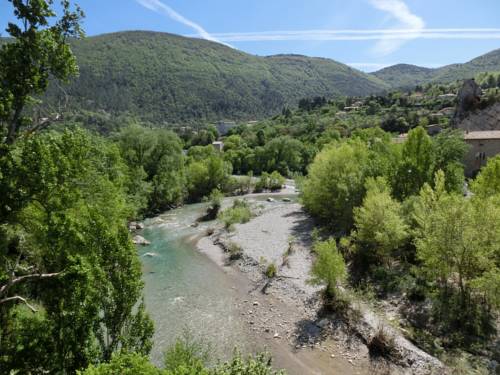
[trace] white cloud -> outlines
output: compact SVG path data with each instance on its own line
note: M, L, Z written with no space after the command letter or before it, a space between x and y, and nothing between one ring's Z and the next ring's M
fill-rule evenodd
M208 32L200 25L186 18L180 14L170 7L159 0L136 0L140 5L157 13L165 15L171 19L182 24L191 28L198 33L195 35L204 39L221 43L218 39L214 37Z
M412 13L404 1L400 0L370 0L370 3L376 8L389 14L392 18L396 19L399 25L398 27L413 30L413 38L409 37L405 39L399 39L391 38L387 36L383 36L377 44L375 45L374 50L378 55L388 55L401 47L406 41L418 38L421 32L425 27L425 23L423 19Z
M500 39L500 28L444 28L442 29L421 29L417 31L413 29L383 29L363 30L357 29L335 30L313 30L291 31L253 32L229 33L221 33L211 34L220 41L229 42L254 42L277 41L364 41L385 39L387 41L403 42L417 38L424 39L474 39L491 40Z

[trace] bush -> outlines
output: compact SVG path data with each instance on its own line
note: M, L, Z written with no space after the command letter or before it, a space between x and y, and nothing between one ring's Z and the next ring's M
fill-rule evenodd
M215 220L217 217L219 213L221 206L223 195L219 190L215 189L211 193L209 197L210 202L205 215L198 220L201 221L208 221Z
M252 217L252 212L247 201L238 199L234 201L234 202L232 207L223 211L219 215L219 219L223 222L226 229L228 229L235 224L240 223L240 224L248 222Z
M229 260L232 261L237 260L241 258L243 254L243 251L241 247L237 244L233 242L229 242L226 246L226 251L229 255Z
M114 356L109 363L106 363L95 366L91 366L82 372L77 371L77 374L82 375L135 375L139 374L148 375L163 375L162 371L151 364L146 356L138 355L140 354L118 354Z
M209 372L205 372L205 367L210 359L210 346L202 341L195 339L189 331L185 331L182 337L177 340L174 345L169 348L165 353L164 360L165 369L174 373L181 372L181 370L188 369L192 371L187 373L206 374Z
M384 327L379 327L377 332L368 343L368 349L371 357L383 357L387 359L393 358L397 354L396 350L394 337L388 333Z
M265 274L269 279L274 278L277 274L277 268L275 264L273 263L272 263L268 265L266 269Z
M342 255L338 250L334 239L328 239L330 240L316 243L314 247L314 250L317 256L311 271L312 275L310 283L318 285L319 284L326 284L325 295L328 299L334 299L336 296L337 284L345 278L347 273L344 259Z
M261 192L265 190L269 190L273 191L280 190L285 182L285 179L279 172L275 171L270 174L264 172L261 176L255 187L255 192Z
M236 353L232 360L221 365L214 370L213 375L263 375L285 375L285 371L281 370L277 371L272 369L272 358L266 353L256 355L255 357L248 357L245 361L239 353Z

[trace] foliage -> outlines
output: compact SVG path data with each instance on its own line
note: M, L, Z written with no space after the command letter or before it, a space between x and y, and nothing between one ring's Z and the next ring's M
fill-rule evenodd
M232 207L227 209L223 211L219 214L219 219L223 222L226 229L229 229L233 225L238 223L242 224L250 221L252 216L252 212L248 202L244 200L235 199Z
M362 254L365 258L385 263L391 258L392 252L402 246L409 236L409 229L401 215L401 205L391 197L390 190L387 183L384 179L380 177L376 179L369 179L366 184L366 188L367 192L361 206L354 209L355 227L356 228L352 236L357 246L357 251Z
M486 166L482 168L479 174L472 184L471 188L474 193L484 198L489 196L500 195L500 156L496 156L496 157L489 159Z
M449 329L458 329L465 334L479 336L491 333L491 327L487 325L488 320L483 317L489 314L490 306L498 308L498 299L493 291L498 289L499 258L500 250L498 244L500 240L500 208L489 198L479 198L467 199L460 195L445 192L443 173L436 175L436 187L433 191L427 184L422 190L420 197L421 202L415 213L419 227L416 237L417 256L422 263L422 272L429 281L435 281L438 292L438 306L442 322Z
M186 173L188 186L189 198L192 201L198 201L207 196L215 189L221 190L227 180L229 172L229 166L218 156L212 155L201 161L192 161L188 164Z
M310 281L313 284L325 284L325 293L328 298L335 298L337 295L337 287L340 282L345 279L347 273L344 259L342 255L338 250L336 244L335 239L331 239L321 242L317 242L314 246L314 250L316 257L311 272L312 277Z
M152 130L133 125L122 130L116 137L116 141L120 147L121 153L129 168L128 189L128 194L138 205L137 209L139 213L156 212L182 203L186 195L186 183L185 162L180 139L173 133L168 131L159 129Z
M12 4L17 21L9 23L6 31L12 39L7 43L3 43L0 48L0 80L2 84L0 88L0 139L5 139L5 143L12 144L19 136L21 131L26 129L31 133L47 125L26 116L25 109L30 105L35 103L34 96L44 93L49 83L49 78L64 81L75 75L78 71L75 58L68 43L68 38L80 38L83 34L79 24L83 14L77 6L76 11L71 10L69 1L61 1L62 13L61 18L49 26L56 14L52 7L52 2L41 0L31 1L25 4L22 0L9 0Z
M199 374L204 372L205 366L210 361L210 347L202 341L196 340L189 331L185 331L182 337L176 340L176 342L164 353L164 361L165 369L173 373L182 373L182 370L188 370L194 373Z
M148 362L148 358L134 354L121 354L113 357L110 363L104 363L97 366L92 366L82 372L78 372L79 375L130 375L134 374L157 375L285 375L284 370L274 370L271 365L272 361L271 357L265 353L259 354L254 357L243 358L237 351L231 359L212 368L204 366L197 353L192 351L192 348L183 344L178 342L175 347L170 349L167 353L168 361L166 369L158 369Z
M500 50L496 50L476 58L464 64L455 64L433 69L404 64L400 64L385 68L372 74L378 78L391 85L392 88L411 88L417 85L423 85L431 83L450 83L459 80L467 79L474 76L479 73L485 72L500 71L500 67L498 63L498 58L500 54Z
M285 182L285 178L281 176L279 172L275 171L270 174L263 172L260 178L255 187L256 192L260 192L266 190L275 191L280 190Z
M273 370L271 366L272 364L272 360L270 356L264 353L256 355L255 357L249 357L245 359L237 352L233 357L233 359L217 367L210 375L281 375L285 375L284 370Z
M137 374L146 375L160 375L164 374L164 371L160 370L150 363L148 358L135 353L131 354L120 354L114 355L110 362L101 364L97 366L92 365L84 371L77 372L78 375L139 375Z
M225 251L229 253L229 260L232 261L237 260L241 258L243 254L243 250L239 245L234 242L229 242L226 246L226 247Z
M273 262L266 267L265 273L266 277L270 278L270 279L275 277L277 274L277 268L275 264Z
M165 124L199 124L223 119L246 120L259 119L279 113L284 106L296 106L301 98L315 96L363 95L383 90L386 86L376 78L331 60L288 55L261 57L250 55L217 43L164 33L133 31L102 35L71 42L80 68L80 75L64 88L68 95L70 109L77 110L103 111L115 114L130 113L146 121ZM46 99L50 103L57 103L63 94L54 84L50 89ZM194 144L206 145L211 139L206 139ZM204 133L209 138L211 133Z
M354 142L335 144L326 148L318 154L310 168L308 177L303 186L303 201L305 206L311 213L332 225L338 230L347 231L353 226L353 208L360 205L365 192L365 181L369 174L368 165L370 157L367 147L361 141L352 141Z
M0 361L1 372L16 369L22 372L34 371L42 366L44 372L73 372L93 361L110 359L112 354L121 348L146 353L151 347L152 325L142 306L134 308L140 299L142 288L140 264L125 224L131 210L126 198L125 188L126 169L115 146L81 131L59 133L50 133L18 141L1 160L0 190L4 199L0 215L0 345L4 354ZM28 336L32 342L41 342L36 355L26 362L20 340ZM19 310L17 303L21 303L35 311L30 315ZM27 331L32 326L42 328ZM44 312L39 316L37 310Z

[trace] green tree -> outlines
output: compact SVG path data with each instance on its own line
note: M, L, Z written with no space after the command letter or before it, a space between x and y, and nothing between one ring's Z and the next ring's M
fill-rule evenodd
M435 190L426 184L420 194L420 201L415 213L418 225L415 242L418 257L422 263L421 271L430 283L436 281L438 290L439 316L449 329L456 329L474 335L487 335L490 328L485 318L491 306L498 308L498 300L493 291L500 287L499 281L500 239L500 210L498 204L483 198L467 199L460 195L446 192L443 172L436 174Z
M387 263L390 258L392 252L402 246L409 237L409 229L402 217L401 212L401 204L393 199L390 193L390 189L386 181L382 178L375 179L368 179L366 186L367 192L362 205L354 209L355 227L355 232L351 235L357 244L358 251L363 253L368 260L372 259L378 262Z
M496 156L496 157L489 159L486 166L482 168L479 174L474 181L471 186L472 191L476 194L484 198L496 195L500 195L500 156Z
M370 152L365 144L359 140L348 143L343 143L330 145L317 155L313 163L310 167L308 176L303 186L303 202L309 212L332 225L337 229L346 232L352 228L353 222L353 208L361 204L365 191L365 180L370 175L369 166Z
M407 141L404 143L402 151L402 159L398 166L392 185L394 193L398 198L402 199L412 195L418 194L421 187L426 183L432 183L436 163L435 150L431 139L423 127L417 127L409 132Z
M51 77L63 81L79 72L69 44L69 38L76 38L84 36L79 24L83 15L82 11L77 7L75 11L71 10L70 1L66 0L61 1L62 13L61 18L54 23L51 19L57 15L52 8L52 1L40 0L32 0L28 2L20 0L9 0L13 7L17 22L8 24L7 31L12 40L2 45L0 51L0 80L2 84L0 88L0 140L5 137L5 144L13 144L25 127L29 133L39 130L49 125L49 120L34 122L32 118L26 115L27 107L36 102L35 97L45 92ZM56 119L60 114L53 114Z
M4 198L0 215L0 344L5 355L0 358L0 373L15 370L22 372L71 372L87 366L91 361L110 359L113 352L125 347L131 351L148 352L153 327L142 306L134 314L134 307L140 300L142 289L140 264L125 224L131 209L127 202L124 185L125 169L116 147L80 131L48 134L18 141L9 153L0 158L1 169L0 188ZM28 337L32 347L36 343L36 356L26 356L22 344ZM25 331L35 326L34 331Z

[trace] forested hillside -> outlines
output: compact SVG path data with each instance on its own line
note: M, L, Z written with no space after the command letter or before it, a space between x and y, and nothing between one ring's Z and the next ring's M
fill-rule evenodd
M141 118L155 122L181 123L225 119L254 119L276 114L285 106L296 106L300 98L314 96L364 95L381 91L387 87L379 79L328 59L289 55L266 57L253 56L217 43L163 33L143 32L122 32L73 41L73 47L80 69L80 77L72 80L68 86L53 85L46 96L50 103L57 104L67 93L69 108L74 108L115 113L128 112Z
M480 73L500 71L500 48L463 64L453 64L434 69L405 64L399 64L385 68L373 73L374 76L380 79L394 88L408 88L427 83L450 83L459 80L471 78Z

